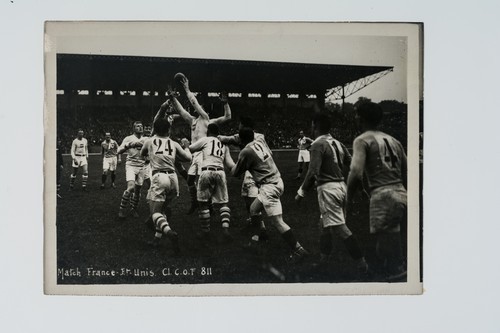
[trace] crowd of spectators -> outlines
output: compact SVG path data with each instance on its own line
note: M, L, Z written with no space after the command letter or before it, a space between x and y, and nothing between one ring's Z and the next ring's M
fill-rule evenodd
M233 120L221 126L221 134L232 134L237 132L237 126L240 115L251 116L255 121L255 130L264 134L271 149L295 149L299 131L303 130L307 136L313 136L310 132L310 122L313 110L309 109L275 110L265 110L261 109L247 110L243 108L233 107ZM114 119L107 114L104 122L94 114L90 116L81 115L76 119L70 119L62 117L58 121L58 138L63 153L70 153L71 143L80 128L84 130L84 137L88 139L90 152L100 152L100 144L104 139L105 132L110 132L113 138L120 144L124 137L131 134L133 119L128 117L124 118L118 114ZM333 127L331 132L333 136L350 147L354 139L359 134L354 119L354 113L347 107L345 112L330 111ZM398 110L390 110L385 113L382 129L399 140L406 148L407 118L406 105L402 104ZM190 138L190 127L179 118L173 125L171 136L177 139ZM212 117L220 116L213 113Z

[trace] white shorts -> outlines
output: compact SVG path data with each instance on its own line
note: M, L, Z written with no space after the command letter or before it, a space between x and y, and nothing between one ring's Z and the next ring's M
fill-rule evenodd
M117 157L115 156L113 157L104 157L103 160L103 170L106 171L115 171L117 166Z
M145 170L144 166L134 166L126 165L125 170L126 168L126 182L135 181L135 185L142 186L142 185L144 181L144 176Z
M198 182L197 189L197 200L200 202L208 202L211 198L212 203L217 204L221 204L228 203L228 195L226 177L224 170L218 171L205 170L201 172Z
M241 196L244 197L255 198L258 196L259 190L250 172L246 171L245 174L242 185L241 192Z
M310 161L310 152L308 150L304 149L303 150L299 150L298 161L299 162L304 162L309 163Z
M192 155L192 162L188 170L188 175L196 176L200 174L201 168L201 164L203 160L203 153L204 152L200 151L195 153Z
M73 158L72 167L75 168L76 168L84 166L88 164L86 156L75 156L74 160Z
M144 180L151 179L152 179L152 169L150 163L149 163L144 166Z
M379 187L375 189L371 192L370 205L370 233L384 232L388 232L392 233L399 232L401 223L405 221L407 217L407 194L406 190L402 184L396 184Z
M179 189L178 180L177 176L175 172L169 173L163 173L159 172L154 174L151 179L151 185L147 195L147 200L158 202L164 202L179 196Z
M269 216L273 216L282 215L282 207L281 203L280 198L284 191L284 185L282 179L280 179L277 184L261 184L259 188L259 192L257 198L263 205L265 213Z
M343 182L328 182L317 187L318 203L321 216L321 222L323 228L345 224L345 213L344 209L346 197L346 184Z

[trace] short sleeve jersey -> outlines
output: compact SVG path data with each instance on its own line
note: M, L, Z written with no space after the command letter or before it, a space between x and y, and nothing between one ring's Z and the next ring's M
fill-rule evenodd
M378 187L402 182L402 157L406 158L403 147L400 142L388 134L378 131L368 131L355 138L355 144L362 143L366 153L366 159L365 172L370 189L373 189Z
M87 151L88 145L87 139L83 138L81 140L77 138L75 138L72 143L72 150L76 156L85 156L87 155Z
M133 147L135 148L130 148L127 150L127 154L126 165L129 166L140 167L145 165L145 160L143 156L141 154L141 148L137 148ZM137 136L136 136L132 134L132 135L125 137L120 147L120 149L125 147L127 145L133 143L140 142L144 144L144 142L149 138L145 137L137 138Z
M104 157L108 158L117 156L118 144L116 141L111 139L109 142L105 140L101 143L102 150L104 153Z
M313 158L320 156L321 160L321 164L317 178L318 185L329 182L338 181L343 181L344 179L343 173L344 167L349 167L351 160L351 156L346 148L342 143L335 139L329 134L318 137L312 144L311 147L311 152L316 152L320 154L313 154ZM311 164L317 162L311 160Z
M201 149L203 159L201 167L210 167L223 168L224 166L225 155L227 154L227 146L223 145L219 139L215 137L205 137L200 139L195 143L195 147Z
M176 154L179 144L167 137L159 137L155 135L147 140L145 144L148 150L148 155L151 167L153 171L160 170L171 171L175 171L175 164Z
M241 175L244 171L248 170L251 174L257 184L277 183L281 178L280 173L272 157L272 153L266 143L263 136L255 137L255 140L251 142L240 152L237 164L236 163L235 175Z

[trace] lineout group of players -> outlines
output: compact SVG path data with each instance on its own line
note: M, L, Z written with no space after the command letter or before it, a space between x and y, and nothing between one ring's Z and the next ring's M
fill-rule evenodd
M221 94L220 98L224 105L224 116L212 120L197 100L195 94L190 91L188 79L180 72L174 79L193 107L195 114L190 114L177 99L178 93L170 91L166 102L162 104L153 121L153 136L143 136L143 126L140 121L133 124L134 133L124 139L120 146L107 134L102 146L104 171L102 181L103 188L109 170L113 188L117 157L126 152L126 188L120 202L119 217L124 218L130 214L136 217L143 181L149 178L150 186L147 197L150 209L150 219L156 231L152 245L158 246L163 234L170 240L175 253L180 251L177 233L170 226L173 200L179 196L179 186L176 169L187 181L191 198L191 212L198 210L200 225L199 240L204 243L210 239L210 223L214 205L218 205L224 240L231 240L230 227L231 216L225 170L232 176L243 176L242 193L250 217L248 228L253 231L253 240L261 243L269 240L262 213L266 214L290 249L289 261L295 262L310 254L297 240L291 228L283 219L280 197L284 190L283 180L263 135L255 132L251 118L241 117L238 133L228 136L220 135L218 126L232 117L226 94ZM299 179L302 172L302 165L310 162L304 181L298 190L295 199L298 205L306 194L316 189L318 199L322 231L320 235L320 262L326 262L333 248L334 234L342 239L349 254L355 260L359 272L363 274L370 272L363 253L355 237L344 222L355 192L363 187L363 176L368 184L370 195L370 230L377 238L376 250L381 263L381 269L389 279L398 279L406 276L406 232L407 210L406 187L406 156L402 145L395 139L377 129L382 119L382 109L375 103L364 103L356 109L356 119L363 133L354 140L352 158L345 146L330 135L331 123L328 115L319 112L313 116L311 130L316 140L305 137L302 132L298 141L299 155ZM73 188L78 168L83 167L82 185L85 189L88 176L87 165L88 147L80 130L72 145L73 170L69 186ZM170 138L170 131L173 121L178 116L191 125L191 142L184 138L178 143ZM236 163L231 157L228 145L238 145L241 149ZM182 162L192 162L189 171L183 169Z

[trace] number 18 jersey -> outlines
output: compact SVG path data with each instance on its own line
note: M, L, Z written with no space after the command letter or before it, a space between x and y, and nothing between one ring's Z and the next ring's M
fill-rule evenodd
M360 144L364 146L366 157L365 172L371 191L375 188L387 185L402 183L402 162L406 163L406 156L403 147L399 141L389 135L379 131L368 131L355 138L354 145Z
M215 137L202 137L193 145L196 150L201 150L203 158L201 165L202 168L207 167L224 168L224 163L225 157L227 153L227 147L221 143L219 139Z

